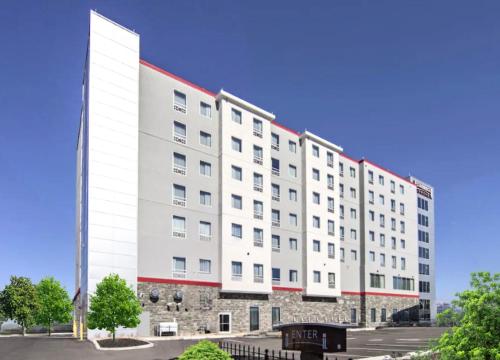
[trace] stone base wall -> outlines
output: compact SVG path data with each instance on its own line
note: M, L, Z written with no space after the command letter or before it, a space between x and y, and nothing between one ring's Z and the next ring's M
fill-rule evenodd
M259 331L272 331L272 307L280 307L280 321L284 323L295 322L320 322L351 323L351 309L356 309L357 322L362 322L362 296L356 295L347 295L337 298L317 298L305 297L301 291L275 291L269 295L229 293L221 293L218 287L143 282L138 284L138 293L144 311L150 313L150 335L155 335L154 329L161 322L171 322L175 320L179 325L179 335L199 334L201 328L206 328L212 333L219 333L219 313L231 313L231 333L250 333L250 307L259 307ZM401 309L406 304L413 304L414 299L376 296L368 296L365 300L367 308L366 312L369 317L369 310L371 306L378 306L378 316L380 316L380 307L386 306L388 322L393 308ZM156 303L151 300L150 295L152 289L158 289L160 295ZM178 304L174 301L174 293L182 291L182 302Z
M384 323L381 318L382 309L386 309L386 323L393 322L397 322L405 316L411 317L416 310L418 319L418 311L419 299L417 298L400 297L390 296L365 296L366 300L365 302L366 318L361 320L365 324L368 326L372 326L383 325ZM376 317L375 321L372 321L371 314L371 309L375 309L375 313ZM396 315L393 320L393 312L396 311Z

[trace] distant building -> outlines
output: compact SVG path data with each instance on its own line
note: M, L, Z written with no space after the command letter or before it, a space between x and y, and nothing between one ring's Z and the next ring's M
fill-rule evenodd
M449 303L437 303L436 308L437 308L437 312L438 314L443 312L448 309L452 307L453 306Z

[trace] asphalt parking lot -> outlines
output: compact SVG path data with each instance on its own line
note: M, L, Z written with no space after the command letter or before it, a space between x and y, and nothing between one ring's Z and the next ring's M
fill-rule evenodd
M93 344L87 341L82 342L68 337L27 336L29 337L0 337L0 360L98 360L102 359L111 360L117 359L124 360L165 360L173 358L182 353L186 347L198 341L196 340L178 340L156 341L153 348L125 351L99 351L95 349ZM348 332L347 341L348 352L332 354L330 359L355 359L373 356L390 355L394 353L404 354L413 351L425 348L430 339L438 337L446 329L442 328L393 328L371 331ZM232 338L226 340L257 346L271 350L278 350L281 346L281 338L245 338Z

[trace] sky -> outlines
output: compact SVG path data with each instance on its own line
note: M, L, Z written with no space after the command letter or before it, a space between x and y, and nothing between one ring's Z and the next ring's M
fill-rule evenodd
M75 223L75 148L81 104L81 87L89 24L89 9L94 10L141 34L141 58L215 92L222 88L275 114L279 122L299 131L307 129L343 147L346 153L356 158L364 157L404 176L412 174L433 185L436 190L436 266L437 300L446 301L468 286L470 271L500 272L500 240L497 226L500 219L500 21L500 1L246 1L54 1L3 1L0 11L0 32L2 36L0 65L0 289L8 282L10 274L27 276L36 282L44 276L54 275L74 294Z

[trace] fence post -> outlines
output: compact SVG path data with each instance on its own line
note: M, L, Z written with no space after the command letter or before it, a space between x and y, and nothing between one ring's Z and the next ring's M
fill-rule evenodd
M269 356L268 351L269 353L268 349L265 349L264 354L264 358L265 360L269 360Z

